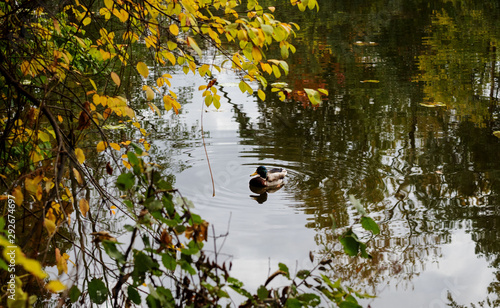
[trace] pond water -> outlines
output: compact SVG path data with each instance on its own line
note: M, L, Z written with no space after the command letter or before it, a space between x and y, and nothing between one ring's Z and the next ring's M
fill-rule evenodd
M145 112L147 125L155 131L151 155L163 160L175 178L175 187L194 203L196 211L214 227L213 232L218 237L216 247L219 260L232 260L232 274L255 291L278 266L278 262L286 263L292 271L311 267L308 251L313 251L317 258L335 256L329 276L343 279L345 284L377 296L362 303L374 307L444 307L453 302L463 305L497 299L500 285L498 280L500 223L499 207L500 141L493 133L500 129L497 113L499 83L497 45L500 40L499 5L496 1L373 1L322 1L319 12L298 13L290 11L277 16L280 20L294 20L302 27L294 42L298 51L288 59L291 74L284 79L294 89L323 87L329 90L329 97L319 106L312 106L293 98L282 102L268 90L266 103L239 91L237 77L228 70L215 74L223 100L221 109L202 108L203 100L197 89L207 80L173 71L173 88L180 93L181 113L160 118ZM352 225L356 230L358 216L349 199L350 194L359 200L372 218L379 223L381 234L372 238L366 235L372 260L346 257L332 229L332 216L341 232ZM260 165L287 168L287 183L279 190L259 195L248 188L249 175ZM203 134L210 163L206 159L202 136ZM215 182L214 197L209 166Z

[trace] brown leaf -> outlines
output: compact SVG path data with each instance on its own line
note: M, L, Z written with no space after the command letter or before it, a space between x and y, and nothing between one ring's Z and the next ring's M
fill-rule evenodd
M208 83L207 88L208 89L210 88L216 83L217 79L213 79Z
M89 234L95 237L93 241L95 243L103 242L101 241L106 240L117 242L117 239L110 235L109 232L105 231L100 231L96 232L93 232Z
M80 130L82 130L88 128L90 125L90 119L88 115L89 113L90 115L90 103L87 101L86 101L83 106L84 110L81 111L79 117L78 121L78 125L77 129Z
M106 172L110 175L112 175L113 171L113 169L110 164L110 162L107 162L106 167Z
M188 226L185 231L185 235L187 239L194 238L195 242L199 242L206 241L208 237L208 228L209 224L207 221L203 221L203 223L201 224L193 224L193 226Z
M86 217L87 213L89 210L89 204L87 200L85 199L80 199L79 204L80 211L83 216Z

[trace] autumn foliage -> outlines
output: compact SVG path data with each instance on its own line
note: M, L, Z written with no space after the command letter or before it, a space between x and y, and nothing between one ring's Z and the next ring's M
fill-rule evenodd
M9 305L22 305L57 298L61 305L75 302L100 304L108 301L114 306L141 304L144 296L148 305L161 304L174 300L171 291L159 285L156 276L164 274L184 288L176 304L192 304L194 298L201 303L212 304L228 294L209 288L202 291L184 280L189 276L199 275L199 282L206 282L208 274L217 286L223 282L218 274L228 275L228 269L206 259L201 251L208 236L208 223L190 211L180 193L161 180L152 163L144 159L150 146L147 140L148 133L136 116L140 109L149 108L159 115L171 111L179 114L182 105L171 85L172 76L162 72L162 67L175 67L187 74L197 74L206 78L206 84L199 85L200 96L207 106L221 107L221 100L213 72L229 69L238 73L240 90L265 100L265 88L271 87L284 99L286 91L275 81L290 72L285 59L296 50L291 41L299 25L277 21L274 17L275 7L262 7L257 0L248 0L244 6L237 0L169 0L135 1L124 0L41 2L8 0L0 3L0 129L0 177L3 193L14 197L16 208L10 212L16 224L16 246L19 277L23 266L34 278L16 281L18 298L8 300ZM136 223L125 228L131 233L131 243L121 245L106 229L107 222L119 212ZM116 139L105 131L116 127L138 130L140 137ZM319 8L316 0L293 1L289 3L302 10ZM305 89L308 97L313 104L321 102L319 93L328 94L325 90ZM112 189L102 188L102 179L111 175L117 186ZM271 48L279 48L280 59L268 59L265 52ZM204 56L209 50L223 56L218 62ZM134 239L140 236L143 240L144 251L134 248ZM55 266L58 273L49 277L41 268ZM116 263L114 268L109 267L103 257L104 253ZM140 295L136 289L149 282L149 289ZM0 236L0 246L7 247L10 243ZM130 94L138 92L143 95L139 102ZM176 268L182 268L182 275L174 276ZM260 84L255 94L252 84ZM60 295L51 295L44 289ZM135 88L135 92L125 90Z

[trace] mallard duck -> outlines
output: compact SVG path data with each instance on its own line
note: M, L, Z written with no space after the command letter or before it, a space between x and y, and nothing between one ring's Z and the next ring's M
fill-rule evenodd
M286 176L287 172L284 168L275 168L268 170L263 166L259 166L255 172L251 176L258 175L260 176L252 178L249 182L250 186L261 187L269 187L281 185L285 176Z

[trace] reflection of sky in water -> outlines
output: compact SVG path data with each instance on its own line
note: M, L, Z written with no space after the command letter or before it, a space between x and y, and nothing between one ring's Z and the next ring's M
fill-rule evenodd
M243 144L239 134L239 124L234 120L233 104L237 105L249 120L250 124L255 125L260 115L254 98L240 92L233 75L217 75L218 82L223 88L220 110L204 107L203 120L208 152L216 186L216 195L212 198L212 185L204 151L199 140L176 154L174 158L185 162L189 167L176 176L176 187L195 204L195 211L214 226L216 236L230 232L226 238L217 240L218 261L232 261L232 275L242 281L252 291L264 283L269 274L277 270L279 262L285 263L292 272L301 269L311 269L308 252L320 250L315 241L316 230L305 227L314 217L299 210L305 206L291 191L291 185L268 195L266 203L260 204L249 196L254 194L248 188L249 175L260 165L289 167L288 181L294 182L294 177L301 176L294 162L277 160L271 155L264 159L258 156L258 151L252 151L258 146ZM442 254L441 258L430 253L421 266L417 266L416 272L411 281L399 281L395 278L384 277L376 287L378 298L372 301L364 301L376 307L446 307L446 290L450 289L454 298L458 303L465 304L484 299L489 285L494 279L486 261L477 258L474 252L474 242L462 231L453 232L451 244L437 244ZM187 101L181 100L183 110L177 118L189 127L199 124L203 100L200 92L195 90ZM399 144L383 156L382 163L396 170L403 170L412 166L394 166L397 162ZM191 75L176 75L173 80L184 87L192 85L196 89L207 82ZM397 218L389 227L404 238L405 223L399 227ZM158 139L155 143L161 153L166 141ZM209 240L205 247L213 251L213 241ZM277 280L271 284L277 286L284 281ZM224 96L225 92L231 99L231 105ZM350 208L349 214L354 214Z
M487 287L494 277L485 260L474 255L475 243L471 241L470 235L460 230L453 233L451 244L442 245L442 257L438 259L436 263L428 264L426 268L420 275L413 278L407 288L397 288L398 281L390 281L388 286L379 286L378 298L369 301L373 307L397 307L422 308L447 307L448 290L457 303L464 304L484 300L487 295Z

